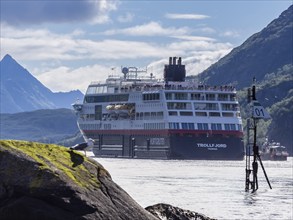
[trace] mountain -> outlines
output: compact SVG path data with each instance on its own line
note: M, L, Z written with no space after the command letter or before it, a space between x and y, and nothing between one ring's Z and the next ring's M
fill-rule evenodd
M83 142L82 138L80 138L80 133L76 121L77 121L76 116L73 110L67 109L47 109L45 110L38 110L30 112L24 112L12 114L0 114L0 139L12 139L19 140L36 141L46 143L59 143L63 145L69 146L75 144L73 135L79 137L78 142ZM63 139L72 139L71 142L66 141Z
M251 85L253 77L256 77L257 83L257 92L256 97L267 110L270 114L272 119L267 121L261 120L258 124L258 139L260 143L268 136L269 140L279 142L287 147L291 155L293 154L293 141L292 137L293 131L293 42L293 4L288 9L283 12L278 18L274 20L266 27L258 33L254 34L241 45L233 50L228 54L206 70L199 74L199 78L207 84L215 85L232 84L236 86L239 91L239 100L241 107L241 114L244 119L249 117L249 113L247 99L247 90ZM243 119L245 125L246 121Z
M293 4L278 17L274 20L266 27L261 31L251 36L241 45L235 48L228 54L200 74L200 78L209 84L227 84L232 83L236 84L238 88L241 88L249 86L254 76L259 81L264 79L265 75L274 72L278 69L288 64L292 64L293 54L292 50L293 46L292 34L293 22Z
M0 67L1 71L0 74L1 79L0 82L0 96L1 104L0 113L12 113L36 110L39 109L69 108L71 108L71 105L78 97L81 101L83 98L83 94L78 90L65 93L54 93L46 87L33 76L24 68L13 59L10 55L6 55L0 62Z

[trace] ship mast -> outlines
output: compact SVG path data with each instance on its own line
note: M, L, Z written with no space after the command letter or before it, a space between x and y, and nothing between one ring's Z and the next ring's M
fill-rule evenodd
M259 162L261 166L267 182L271 190L272 188L270 182L268 178L259 153L259 148L256 142L257 142L257 123L259 119L266 119L270 118L269 114L268 113L264 108L264 107L260 105L256 98L256 87L254 84L252 87L248 89L248 103L250 103L251 112L251 116L247 120L247 145L245 157L246 157L246 174L245 187L245 191L249 191L249 189L252 189L252 193L259 189L258 188L258 179L257 175L258 169L258 162ZM251 129L253 132L253 142L251 145L250 140L250 133ZM252 146L253 160L252 164L250 167L251 159L250 161L251 153L251 148ZM252 171L252 182L250 179L250 175ZM253 80L255 84L255 77Z

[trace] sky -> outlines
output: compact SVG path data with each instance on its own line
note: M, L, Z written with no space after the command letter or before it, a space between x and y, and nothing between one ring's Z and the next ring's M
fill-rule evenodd
M1 59L7 54L11 55L18 63L24 67L53 92L74 90L78 89L84 92L91 81L104 81L109 74L120 74L122 66L133 66L146 69L158 78L162 77L163 65L167 63L170 56L182 57L183 64L186 64L187 75L194 75L200 73L236 47L242 44L248 37L260 31L276 18L293 3L293 0L285 0L255 1L251 0L241 1L181 0L154 0L148 1L130 0L0 0L0 9Z

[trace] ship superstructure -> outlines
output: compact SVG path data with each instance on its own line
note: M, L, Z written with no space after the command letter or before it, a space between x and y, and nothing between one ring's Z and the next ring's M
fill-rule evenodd
M93 149L94 156L103 157L149 158L168 159L206 159L243 160L243 132L239 106L236 96L236 89L232 86L210 86L199 84L191 80L185 80L186 76L185 66L180 58L170 57L169 64L164 67L164 80L157 80L151 73L149 77L140 77L141 73L146 73L134 67L122 68L122 76L110 75L105 83L91 83L87 90L82 104L76 103L73 106L78 115L78 125L85 139L91 138L95 140L95 145Z

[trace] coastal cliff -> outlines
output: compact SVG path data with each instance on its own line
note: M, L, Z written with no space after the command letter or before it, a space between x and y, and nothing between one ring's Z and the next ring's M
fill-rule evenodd
M113 182L109 173L103 166L94 160L86 157L80 153L61 146L32 142L5 140L0 140L0 220L32 220L36 219L49 220L83 219L108 220L156 220L154 219L183 220L193 219L202 220L209 220L210 218L200 214L168 205L164 204L158 204L144 209L131 198L123 189Z
M56 145L48 145L31 142L17 141L0 141L0 220L11 219L43 219L104 219L140 219L151 220L158 219L138 205L125 191L112 181L110 174L103 167L95 161L86 157L79 153Z

